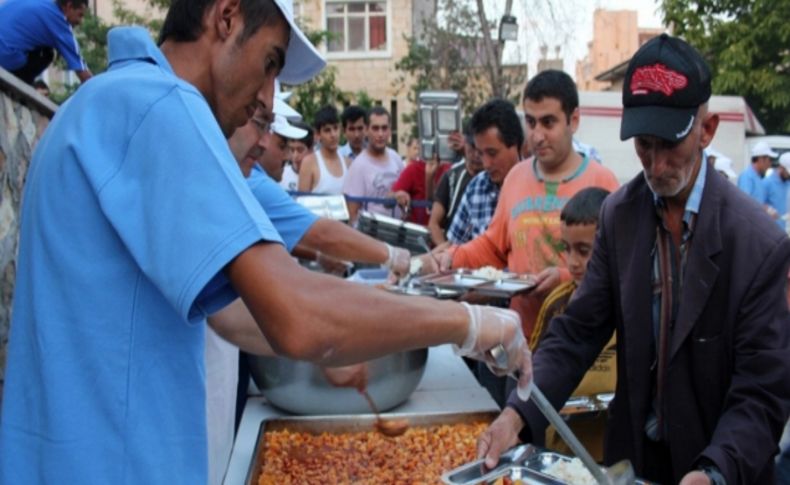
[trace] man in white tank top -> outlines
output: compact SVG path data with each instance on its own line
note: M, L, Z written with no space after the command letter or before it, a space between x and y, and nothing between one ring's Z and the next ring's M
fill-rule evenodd
M344 183L348 170L347 162L338 151L339 133L339 122L337 110L331 106L325 106L316 113L314 120L315 133L320 142L320 149L304 158L299 173L299 182L298 189L302 192L312 192L326 194L342 194Z

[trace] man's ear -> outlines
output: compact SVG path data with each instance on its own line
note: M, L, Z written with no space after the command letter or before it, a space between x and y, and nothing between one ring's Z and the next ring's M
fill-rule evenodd
M576 107L570 116L569 121L570 128L572 133L576 132L578 128L580 120L580 111L579 107Z
M700 140L702 149L708 147L714 137L718 127L720 119L718 114L708 112L702 121L701 125L702 131Z
M218 0L210 12L212 16L209 20L209 24L213 27L219 39L225 40L231 37L232 32L242 26L240 11L240 0Z

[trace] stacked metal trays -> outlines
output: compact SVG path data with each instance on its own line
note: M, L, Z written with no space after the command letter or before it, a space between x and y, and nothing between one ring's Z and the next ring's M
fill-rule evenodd
M341 433L362 432L375 430L376 417L371 414L350 415L299 416L267 419L262 421L260 427L255 448L244 485L257 485L262 470L266 465L263 452L266 441L266 432L285 430L296 432L307 432L316 434L325 433ZM386 419L407 419L410 427L423 427L452 424L479 422L492 422L499 412L485 411L479 412L431 413L386 413L381 416Z
M556 463L560 461L570 462L572 458L564 455L546 450L529 444L525 444L513 448L501 456L499 464L491 470L485 470L482 459L444 473L442 477L443 482L448 485L490 485L502 478L508 478L514 481L519 480L526 485L562 485L566 483L548 474L547 471ZM638 479L634 482L638 485L651 485L646 481Z

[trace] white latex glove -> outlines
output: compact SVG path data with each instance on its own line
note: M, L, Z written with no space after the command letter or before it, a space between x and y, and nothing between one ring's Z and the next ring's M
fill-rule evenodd
M388 258L384 265L399 279L408 275L410 270L411 257L409 251L405 249L391 246L392 245L387 244L388 254Z
M457 354L485 362L491 371L498 376L511 375L518 380L517 394L523 401L529 397L532 381L532 368L531 355L525 338L522 329L519 315L512 310L478 305L472 305L462 302L466 309L469 316L469 324L467 336L462 346L455 348Z

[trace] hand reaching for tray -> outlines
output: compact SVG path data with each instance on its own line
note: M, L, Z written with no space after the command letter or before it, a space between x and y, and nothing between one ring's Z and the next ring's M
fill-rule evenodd
M518 434L525 424L517 412L511 408L506 407L500 414L477 439L477 459L485 459L485 466L489 469L494 468L497 464L502 453L519 443Z

